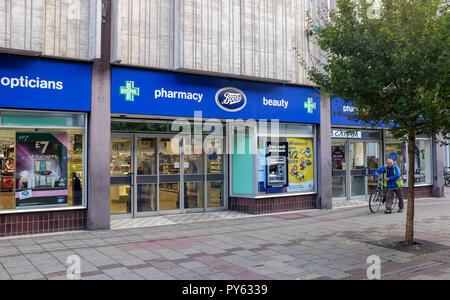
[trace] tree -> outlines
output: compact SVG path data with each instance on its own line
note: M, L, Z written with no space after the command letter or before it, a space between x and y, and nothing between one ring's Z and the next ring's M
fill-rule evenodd
M388 125L394 137L408 141L409 167L408 179L409 185L405 244L414 245L414 156L416 136L420 134L426 134L437 138L440 143L449 136L450 122L449 60L450 30L448 3L444 0L337 0L337 8L321 16L320 25L313 29L315 39L326 56L325 60L319 61L312 67L305 64L310 80L331 98L341 98L349 101L358 108L356 113L352 119L374 126L383 123Z

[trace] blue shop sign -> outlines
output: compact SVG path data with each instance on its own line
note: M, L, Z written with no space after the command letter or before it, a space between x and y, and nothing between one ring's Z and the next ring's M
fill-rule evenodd
M86 63L78 63L12 55L0 54L0 107L5 108L14 108L52 110L79 111L91 111L91 65Z
M194 117L194 111L201 111L203 117L209 118L232 119L264 119L269 120L276 119L287 122L306 123L320 123L320 97L318 91L310 88L299 87L215 77L168 72L163 72L117 67L112 67L112 74L111 113L157 115L180 117Z
M355 126L372 127L360 121L348 119L352 117L356 114L357 108L349 101L343 100L339 98L335 98L331 100L331 125L338 125ZM377 126L380 127L387 127L384 123Z

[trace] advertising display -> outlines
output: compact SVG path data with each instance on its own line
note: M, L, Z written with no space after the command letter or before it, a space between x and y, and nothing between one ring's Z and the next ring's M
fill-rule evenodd
M333 169L341 170L344 169L345 159L345 152L338 146L332 146L332 163Z
M31 132L16 132L16 191L15 195L16 201L16 207L51 205L66 205L68 193L67 146L68 142L67 133L61 132L55 133Z
M303 192L312 191L314 188L314 167L313 144L313 140L306 138L286 138L289 148L288 162L289 182L287 190L289 192Z

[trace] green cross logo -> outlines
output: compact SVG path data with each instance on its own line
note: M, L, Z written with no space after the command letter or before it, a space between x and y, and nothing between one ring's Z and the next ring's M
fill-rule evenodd
M126 96L125 99L127 101L134 101L134 96L139 96L139 88L135 87L134 86L134 81L126 81L126 86L121 86L120 89L120 94Z
M308 98L307 100L309 101L305 102L304 103L304 108L306 108L308 113L311 114L313 114L313 110L316 109L316 102L315 104L312 98Z

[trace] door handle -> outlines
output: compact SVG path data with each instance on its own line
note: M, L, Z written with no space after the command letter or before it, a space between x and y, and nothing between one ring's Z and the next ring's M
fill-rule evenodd
M129 174L130 180L130 187L133 187L134 185L134 174L132 173Z

